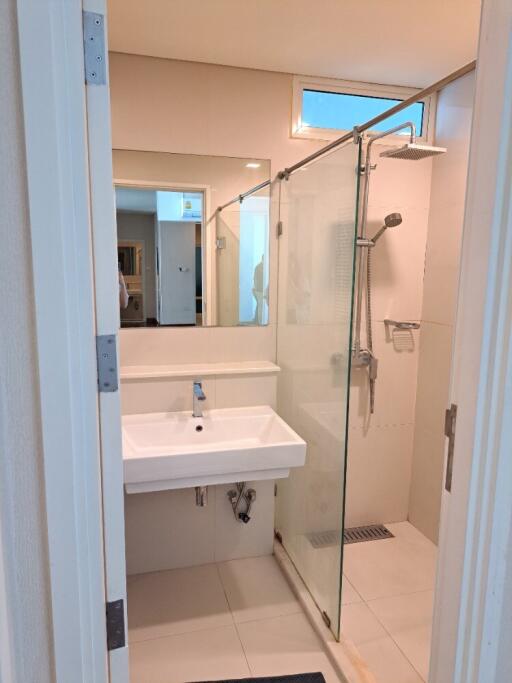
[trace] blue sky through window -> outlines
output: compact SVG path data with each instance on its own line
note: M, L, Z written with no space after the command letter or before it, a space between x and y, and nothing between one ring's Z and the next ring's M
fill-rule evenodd
M302 125L317 128L351 130L355 125L359 125L380 114L400 102L401 100L344 93L324 92L304 89L303 93L302 114ZM422 134L424 103L419 102L411 105L399 113L376 125L373 130L383 131L410 120L415 124L418 137Z

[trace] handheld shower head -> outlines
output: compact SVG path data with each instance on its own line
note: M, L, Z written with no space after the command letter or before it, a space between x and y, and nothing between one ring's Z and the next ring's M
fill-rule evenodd
M384 224L374 236L371 241L375 244L385 231L389 228L396 227L402 223L402 217L400 213L391 213L384 218Z
M397 212L398 213L392 213L386 216L384 220L385 226L388 228L394 227L400 225L402 222L402 218L401 214Z

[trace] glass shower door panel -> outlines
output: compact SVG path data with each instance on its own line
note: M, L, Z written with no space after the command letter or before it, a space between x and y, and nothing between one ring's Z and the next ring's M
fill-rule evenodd
M357 218L359 146L349 143L281 181L280 217L283 227L279 247L277 361L281 369L278 378L278 409L280 414L307 442L306 466L292 470L289 478L277 481L276 528L282 538L283 545L335 635L339 637L347 420L356 222Z

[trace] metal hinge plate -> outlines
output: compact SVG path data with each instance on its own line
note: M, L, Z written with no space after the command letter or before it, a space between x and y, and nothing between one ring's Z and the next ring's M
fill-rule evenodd
M277 231L276 229L277 235L277 237L280 237L283 233L283 223L282 221L278 221L277 226Z
M107 641L107 647L108 651L125 647L126 641L125 632L124 601L121 599L106 603L106 619Z
M98 379L98 390L101 392L114 392L118 390L117 353L116 352L116 335L97 335L96 340L97 363Z
M221 250L226 249L226 238L224 237L219 237L221 238L217 238L215 242L216 244L216 248L217 250Z
M457 407L455 404L451 404L450 408L445 411L445 427L444 429L445 435L448 439L448 447L446 471L445 482L445 489L450 493L452 485L453 465L455 438L456 427Z
M85 81L87 85L106 85L106 80L105 28L105 20L102 14L87 11L83 11L83 28L84 50L85 76Z

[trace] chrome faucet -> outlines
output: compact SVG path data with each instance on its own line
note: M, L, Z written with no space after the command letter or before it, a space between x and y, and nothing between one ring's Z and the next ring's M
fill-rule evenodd
M193 408L192 417L197 418L203 417L202 409L200 403L202 401L206 401L206 396L202 388L202 383L196 380L193 384Z

